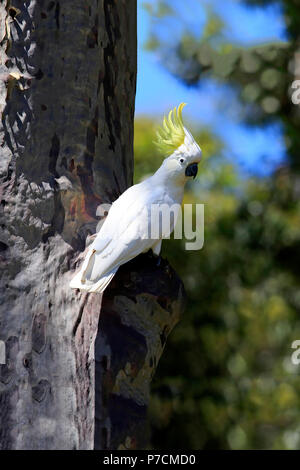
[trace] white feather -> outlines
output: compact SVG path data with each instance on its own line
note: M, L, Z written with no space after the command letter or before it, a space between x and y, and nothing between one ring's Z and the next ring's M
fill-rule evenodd
M88 249L87 254L80 270L71 281L70 287L84 290L90 292L103 292L117 271L120 265L124 264L138 255L152 248L156 254L159 254L161 246L161 239L168 235L159 231L159 237L155 239L150 239L151 227L151 205L168 205L181 204L183 196L184 186L188 178L185 175L185 169L188 164L201 161L201 151L195 142L190 142L190 135L186 137L186 142L176 152L166 159L154 175L140 183L129 188L114 202L98 234ZM180 163L183 155L185 159L185 164ZM171 232L177 220L171 226Z

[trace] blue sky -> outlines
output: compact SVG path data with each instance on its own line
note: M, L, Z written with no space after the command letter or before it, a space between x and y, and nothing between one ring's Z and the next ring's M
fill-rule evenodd
M143 49L143 45L148 38L151 27L151 18L142 6L144 1L138 0L138 72L136 106L136 115L145 114L161 117L171 108L183 101L189 104L184 110L186 118L193 121L199 126L208 125L222 138L226 145L228 157L238 162L245 171L263 175L267 174L283 160L285 148L282 135L278 125L273 125L266 128L249 128L241 124L238 119L230 110L220 113L219 104L220 99L228 98L228 89L210 81L203 84L200 89L188 88L166 71L154 53L148 52ZM279 7L272 6L261 8L246 7L238 0L215 0L210 2L226 24L225 34L231 41L235 41L241 44L252 44L266 42L285 38L284 22ZM186 0L180 3L181 7L180 23L185 20L193 30L200 33L205 20L205 12L201 6L205 2L198 0ZM176 23L174 23L174 37L179 30L175 31ZM155 0L148 0L148 3L155 4ZM170 35L170 28L165 31Z

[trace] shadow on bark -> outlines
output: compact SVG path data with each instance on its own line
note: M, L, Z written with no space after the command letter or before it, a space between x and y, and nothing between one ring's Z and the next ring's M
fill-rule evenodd
M112 282L103 295L101 312L95 344L95 382L96 386L95 403L95 449L146 449L149 445L149 431L147 421L147 412L151 382L169 334L179 320L184 308L185 294L182 282L166 260L161 259L159 266L158 259L149 252L139 256L120 268Z

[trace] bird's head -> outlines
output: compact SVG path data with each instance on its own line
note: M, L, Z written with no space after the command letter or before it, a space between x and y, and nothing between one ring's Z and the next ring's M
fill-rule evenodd
M172 154L164 160L162 167L169 172L173 179L175 179L180 183L184 183L191 178L195 178L198 170L198 163L201 161L202 155L201 149L194 139L191 133L183 126L182 115L182 110L186 103L181 103L178 107L178 109L175 108L169 112L168 117L164 117L163 125L157 132L157 139L155 143L160 150L165 154Z

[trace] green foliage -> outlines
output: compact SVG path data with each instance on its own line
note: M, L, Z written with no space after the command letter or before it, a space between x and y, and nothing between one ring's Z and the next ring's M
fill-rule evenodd
M224 24L220 17L215 13L214 13L209 10L207 16L208 16L206 24L204 28L203 34L203 38L204 40L208 40L220 35L222 31L223 30Z
M300 252L300 205L294 190L298 182L287 170L281 170L273 179L240 181L233 167L222 158L222 146L208 129L195 133L206 157L200 168L198 179L188 188L184 202L205 202L205 244L201 252L185 251L184 240L164 241L162 255L168 258L185 283L189 301L184 317L170 337L153 384L150 412L154 448L227 448L240 449L263 448L299 448L299 378L297 366L291 363L291 343L300 336L300 303L299 288L300 266L294 255ZM149 118L136 119L135 138L136 171L138 176L155 171L161 161L152 142L156 125Z
M282 0L278 2L267 0L249 0L244 3L263 5L271 3L280 4L285 15L286 25L289 40L284 42L275 42L247 47L234 43L230 44L223 33L226 27L216 12L211 7L207 12L207 19L201 35L193 34L186 24L184 31L190 31L176 36L172 35L172 44L159 36L159 28L164 24L166 28L168 24L162 19L154 23L152 33L155 38L155 47L151 47L160 57L162 62L171 72L185 83L191 85L198 85L204 78L212 77L224 83L234 86L239 93L240 100L245 104L243 118L247 124L262 125L276 119L280 121L284 130L289 146L290 163L296 171L300 170L299 148L300 144L300 113L292 102L291 97L292 91L291 86L295 78L295 60L299 61L297 54L299 42L300 21L299 4L298 0ZM179 19L173 4L173 16ZM166 6L171 2L165 0Z
M171 6L167 3L163 1L157 1L155 5L152 5L154 4L148 2L144 2L142 6L149 13L157 18L163 18L167 16L172 15L174 12Z
M211 10L201 37L188 33L181 34L175 45L161 42L156 49L171 72L187 84L199 84L204 77L210 76L237 89L245 109L244 120L259 126L273 119L281 123L285 132L288 163L266 179L253 178L242 179L231 165L222 158L222 144L215 139L212 129L198 134L197 140L209 157L200 168L198 180L188 187L185 202L205 203L205 241L203 249L198 252L184 250L184 241L172 240L163 243L163 255L167 257L185 283L189 301L184 317L169 338L166 350L159 365L153 386L150 413L152 428L152 443L154 448L229 449L300 449L300 443L300 383L299 376L300 366L291 364L292 342L300 337L300 222L299 177L300 119L299 108L292 104L290 97L290 86L293 80L295 53L299 47L300 19L299 2L295 0L281 0L280 4L284 12L289 39L286 43L276 43L245 47L224 41L223 31L225 27ZM136 145L137 174L142 175L142 164L153 170L155 154L149 136L152 131L150 123L143 129L137 120L136 142L145 142ZM270 0L248 0L244 3L263 6L274 1Z

